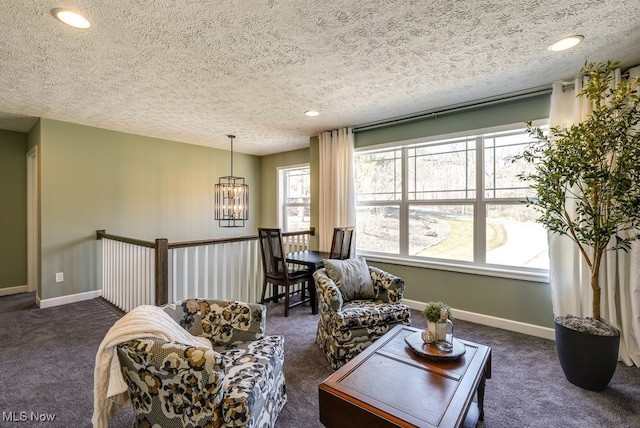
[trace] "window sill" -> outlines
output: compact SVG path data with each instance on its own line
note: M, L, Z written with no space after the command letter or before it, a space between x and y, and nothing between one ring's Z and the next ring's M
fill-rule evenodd
M512 268L505 266L481 266L463 263L446 262L442 262L430 260L414 259L406 257L391 256L362 252L358 252L358 256L363 256L369 261L386 263L398 265L463 273L494 277L505 278L544 283L549 283L549 272L541 269L537 270L527 270Z

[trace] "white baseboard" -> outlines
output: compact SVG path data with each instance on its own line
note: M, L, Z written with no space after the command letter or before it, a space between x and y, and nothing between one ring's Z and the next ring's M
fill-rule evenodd
M535 325L507 319L481 314L466 311L454 308L452 308L455 318L480 324L534 336L552 340L555 340L555 331L551 328ZM403 303L416 310L422 311L425 307L426 303L407 299L403 299Z
M22 286L17 286L4 288L0 288L0 296L3 296L17 294L21 293L28 292L28 288L27 284Z
M102 296L102 290L96 290L92 291L57 297L48 299L41 299L38 297L36 297L36 301L37 305L41 308L45 308L57 306L96 298Z

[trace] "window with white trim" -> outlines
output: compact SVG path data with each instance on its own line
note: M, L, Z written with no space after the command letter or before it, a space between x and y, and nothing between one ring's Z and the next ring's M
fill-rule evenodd
M287 232L305 230L309 230L310 226L310 170L309 165L303 165L301 166L283 168L279 168L279 182L280 196L279 223L283 232Z
M521 202L534 195L532 189L516 177L527 167L523 162L513 163L510 158L524 149L532 141L521 124L491 132L474 132L452 138L404 142L390 147L357 150L355 157L357 212L357 252L419 262L482 267L537 273L542 273L549 268L546 230L536 221L537 213Z

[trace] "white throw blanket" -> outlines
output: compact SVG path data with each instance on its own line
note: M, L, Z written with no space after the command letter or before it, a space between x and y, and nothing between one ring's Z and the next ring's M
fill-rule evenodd
M143 305L135 308L118 320L108 331L100 345L96 356L94 376L94 413L92 419L93 426L97 428L108 428L109 419L117 409L128 403L127 385L122 375L116 348L118 344L124 343L133 339L150 337L179 342L187 345L212 349L211 342L206 338L193 336L183 328L158 306Z

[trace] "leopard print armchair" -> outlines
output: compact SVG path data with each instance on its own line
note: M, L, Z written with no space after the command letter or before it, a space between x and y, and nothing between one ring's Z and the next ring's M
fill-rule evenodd
M318 324L316 340L334 370L340 367L357 355L397 324L410 325L410 308L402 303L402 298L405 287L404 281L400 278L375 267L369 266L369 272L373 283L374 297L358 298L347 300L336 283L329 276L326 269L320 269L313 273L317 292L320 316Z
M283 366L284 360L284 337L279 335L265 336L266 309L263 305L219 300L189 299L164 306L163 310L191 334L207 337L212 343L214 349L198 348L154 338L141 338L119 345L117 350L123 374L129 388L129 394L135 413L134 427L273 427L287 399Z

